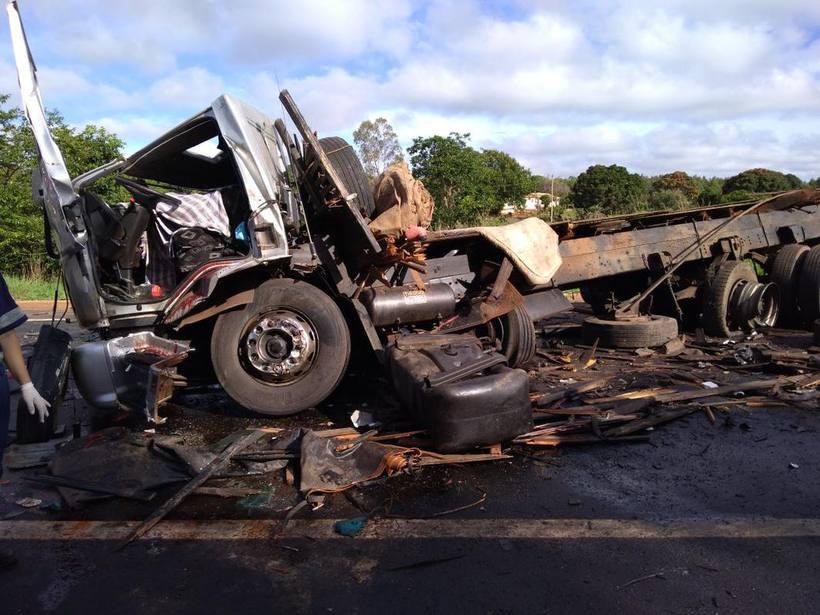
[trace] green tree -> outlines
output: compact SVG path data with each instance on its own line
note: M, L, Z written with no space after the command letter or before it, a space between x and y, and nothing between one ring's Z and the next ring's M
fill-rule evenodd
M682 171L677 171L659 176L652 182L652 192L667 191L677 191L681 193L690 201L694 201L698 196L699 192L699 188L696 181L686 173Z
M32 200L31 185L31 173L39 161L32 133L21 109L6 107L9 95L0 95L0 269L12 273L36 272L55 266L45 256L42 213ZM51 130L65 158L69 173L73 177L115 159L121 155L123 144L121 140L101 127L89 125L80 130L70 127L57 112L49 112L48 119ZM127 194L109 178L96 184L94 190L110 202L127 199Z
M548 177L541 175L533 175L530 192L541 192L551 194L552 196L562 198L568 195L570 191L570 185L567 179L556 177Z
M728 194L737 191L745 191L750 193L775 192L790 190L802 187L803 183L796 175L787 175L780 172L762 168L753 168L726 179L723 186L723 193Z
M706 206L720 203L723 195L723 180L714 177L709 179L703 177L699 177L695 179L698 186L698 194L697 201L699 205Z
M445 209L454 208L458 202L466 196L473 194L478 187L475 181L483 172L479 153L468 145L470 134L450 133L450 136L416 137L408 150L414 176L424 182L439 207Z
M660 190L655 190L648 196L648 204L650 209L667 211L682 210L691 206L691 202L681 190L677 189L662 189Z
M353 133L353 139L366 172L372 180L379 175L389 166L403 159L403 153L396 134L393 128L385 118L380 117L373 121L369 120L363 121Z
M486 191L493 201L489 205L489 213L496 214L507 202L516 206L523 206L525 195L532 191L533 177L530 171L509 155L497 150L489 149L481 151L481 161L486 170L482 175L483 180L487 182Z
M532 179L530 187L530 192L549 192L550 186L550 178L542 175L532 175Z
M571 203L577 208L583 210L584 215L597 213L610 214L624 213L638 210L645 204L646 194L646 188L643 179L640 175L629 173L627 169L618 165L593 165L578 176L570 192Z
M470 134L450 133L448 137L438 136L414 139L408 151L414 175L424 182L437 204L434 220L434 226L443 227L476 223L480 218L497 214L506 203L523 204L523 198L531 190L533 183L531 172L506 153L495 150L478 151L469 145Z

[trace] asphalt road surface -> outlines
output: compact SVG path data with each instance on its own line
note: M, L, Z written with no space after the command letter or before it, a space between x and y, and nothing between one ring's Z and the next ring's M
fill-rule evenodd
M60 498L8 473L0 491L0 546L14 549L19 565L0 574L0 613L260 613L264 612L331 613L816 613L820 595L820 444L820 413L783 407L739 409L713 426L701 413L658 428L649 443L580 445L540 460L524 457L493 463L429 468L414 476L399 476L329 498L320 510L304 512L282 531L283 510L295 502L294 490L279 482L270 483L270 499L262 505L242 508L234 501L194 495L146 537L119 551L118 541L157 505L109 500L78 511L53 510ZM215 395L196 412L171 422L171 430L224 428L248 420L236 415L225 418ZM332 524L376 509L360 535L350 539L334 533ZM42 507L23 511L14 502L25 495L43 499ZM71 399L66 407L87 418L82 401ZM313 413L305 419L320 424L327 417Z

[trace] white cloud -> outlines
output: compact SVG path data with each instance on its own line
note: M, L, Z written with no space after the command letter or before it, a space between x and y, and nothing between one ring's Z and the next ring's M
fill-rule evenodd
M90 80L81 74L69 69L46 66L40 66L38 70L38 79L46 107L56 106L60 107L65 103L78 103L90 108L125 109L134 106L135 100L132 95L121 89L106 83Z
M196 112L196 107L205 108L217 97L225 91L226 87L222 78L201 67L196 66L176 71L152 83L146 92L138 94L144 96L159 108L165 106L186 108Z
M127 145L125 149L126 155L134 152L144 145L156 139L178 123L178 119L165 116L160 117L140 116L122 116L120 117L102 117L87 120L83 123L90 123L101 126L110 132L117 134Z
M58 3L25 3L22 11L39 61L46 105L59 108L71 119L102 116L113 127L118 120L127 139L147 139L159 115L180 120L202 109L221 91L231 91L271 114L279 115L278 87L289 88L312 125L324 134L349 134L361 119L383 115L393 122L406 147L414 136L453 132L471 132L476 146L504 148L539 172L577 173L593 162L617 162L646 173L680 168L705 174L734 172L753 165L779 167L805 176L820 175L820 156L808 135L820 135L820 2L805 0L670 0L660 3L614 0L517 0L511 5L497 6L473 0L439 0L432 2L357 0L272 1L160 0L68 0Z

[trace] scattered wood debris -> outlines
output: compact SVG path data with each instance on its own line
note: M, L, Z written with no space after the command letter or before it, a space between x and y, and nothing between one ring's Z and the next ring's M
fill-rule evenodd
M535 429L516 438L515 443L532 446L551 446L603 442L646 441L650 428L702 411L712 425L717 423L715 412L728 411L734 407L753 408L786 405L804 407L811 403L817 406L820 371L814 349L777 348L766 336L753 336L741 343L709 342L703 337L692 343L684 343L683 338L665 353L661 364L651 360L657 353L629 352L608 349L598 350L598 359L594 368L585 373L576 368L572 383L550 371L539 370L536 377L552 389L533 393ZM538 356L552 363L571 365L578 363L562 348L538 351ZM750 366L757 372L770 373L772 377L743 378ZM597 347L591 346L587 350L595 354Z

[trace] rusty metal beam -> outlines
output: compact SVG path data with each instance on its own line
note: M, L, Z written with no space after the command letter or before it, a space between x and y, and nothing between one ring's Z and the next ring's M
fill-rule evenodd
M622 274L647 271L647 258L652 254L680 255L682 249L712 232L726 222L726 218L702 220L696 219L697 211L693 211L693 218L681 223L653 228L629 228L620 231L575 239L565 239L559 246L563 262L554 279L559 287L572 288L586 281ZM800 241L815 243L820 241L820 206L810 205L803 208L779 211L756 211L717 233L684 258L684 262L712 259L714 247L723 239L738 238L746 253L753 250L769 250L789 241L781 238L781 230L788 229L790 234L797 228Z

